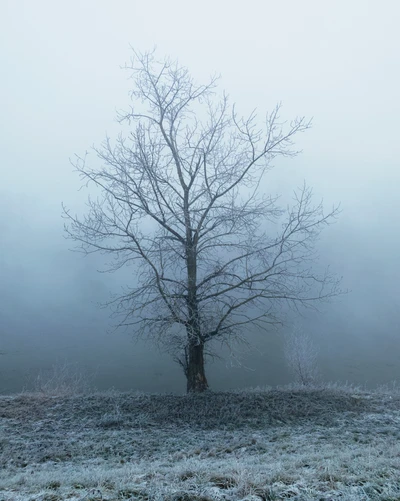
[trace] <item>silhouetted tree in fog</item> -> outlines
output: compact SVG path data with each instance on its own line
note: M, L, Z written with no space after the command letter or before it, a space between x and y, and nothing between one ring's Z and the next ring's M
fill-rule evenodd
M282 303L300 306L327 299L339 292L337 279L327 273L320 276L312 271L313 246L323 226L329 223L337 213L337 208L324 215L321 204L313 206L311 189L304 186L296 192L293 206L284 210L277 205L277 198L262 193L262 182L275 157L295 155L292 140L295 135L308 129L311 123L300 117L289 124L279 122L279 105L268 114L262 127L258 126L255 112L246 118L240 118L224 93L217 99L215 77L206 85L197 85L185 68L169 60L157 61L153 52L142 54L135 52L129 68L134 83L131 95L134 105L132 109L119 115L119 122L130 127L113 142L108 138L95 151L100 161L98 166L89 167L85 158L78 157L74 164L83 181L96 187L100 197L88 201L88 213L80 219L63 206L67 235L79 243L83 253L102 252L115 256L111 271L136 262L137 285L127 287L120 296L111 301L119 318L118 326L130 326L136 335L150 336L172 355L183 368L189 392L201 392L208 388L204 365L208 347L213 340L226 340L245 335L250 324L265 330L277 321L277 307Z

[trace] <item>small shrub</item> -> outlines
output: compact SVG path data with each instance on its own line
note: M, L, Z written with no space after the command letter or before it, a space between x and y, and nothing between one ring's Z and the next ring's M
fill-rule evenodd
M315 347L310 336L297 327L292 333L286 336L284 352L287 365L289 369L295 378L295 382L305 386L315 385L319 377L319 371L317 365L318 352Z
M33 392L44 396L73 396L88 393L90 389L89 376L78 368L76 364L65 363L53 365L51 369L47 371L40 371L33 379Z

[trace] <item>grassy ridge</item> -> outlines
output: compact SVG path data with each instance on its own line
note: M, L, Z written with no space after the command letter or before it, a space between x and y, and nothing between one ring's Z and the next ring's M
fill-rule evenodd
M0 398L0 500L15 501L108 500L127 499L206 500L281 499L312 500L345 499L357 501L368 499L393 500L400 499L400 395L395 392L367 392L348 387L329 386L322 388L287 388L213 393L187 396L108 392L73 396L56 396L43 393L30 393Z

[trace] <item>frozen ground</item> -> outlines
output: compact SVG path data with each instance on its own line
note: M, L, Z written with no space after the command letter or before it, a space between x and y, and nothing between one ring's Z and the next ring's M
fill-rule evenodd
M328 387L305 390L292 388L257 390L189 396L137 394L112 392L77 396L48 396L39 393L0 397L0 501L37 501L166 500L174 501L239 500L369 500L400 500L400 393L385 391L369 393L349 388Z

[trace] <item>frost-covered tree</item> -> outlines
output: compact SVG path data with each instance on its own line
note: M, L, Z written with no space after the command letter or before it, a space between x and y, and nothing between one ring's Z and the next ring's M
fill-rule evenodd
M207 349L214 340L229 340L236 336L245 336L251 325L266 330L277 321L278 307L284 303L301 306L327 299L338 293L338 281L327 273L320 275L312 270L314 243L320 232L337 214L337 208L324 215L321 204L313 205L311 189L304 186L295 193L293 206L286 209L277 206L277 197L264 194L265 178L274 158L294 156L293 137L311 127L304 117L285 124L279 117L280 106L275 107L260 126L255 111L246 118L241 118L225 94L216 95L217 78L213 78L205 85L196 84L187 69L168 59L157 61L154 52L142 54L135 52L128 68L133 78L132 93L133 107L118 116L123 131L114 142L108 137L96 151L99 163L89 167L86 157L77 157L75 166L85 184L95 186L99 198L89 198L87 215L76 217L65 206L66 232L85 253L100 252L115 256L109 271L136 264L136 276L127 276L127 286L120 296L110 301L119 317L118 325L130 328L134 334L152 338L171 354L183 368L189 392L201 392L208 388L204 365Z

